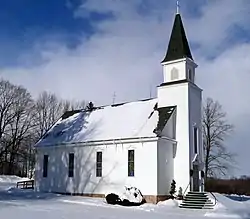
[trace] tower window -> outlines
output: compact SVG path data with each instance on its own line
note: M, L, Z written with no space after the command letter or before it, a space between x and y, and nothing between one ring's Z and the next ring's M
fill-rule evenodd
M194 153L197 154L198 152L198 131L197 127L194 127L194 133L192 134L194 134L193 138L195 139L193 139L194 143Z
M171 80L177 80L179 78L179 74L178 69L174 68L171 70Z

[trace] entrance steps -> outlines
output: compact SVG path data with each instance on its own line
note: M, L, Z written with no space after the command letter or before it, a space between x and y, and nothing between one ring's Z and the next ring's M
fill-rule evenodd
M195 192L191 191L193 192L188 192L188 193L184 198L182 202L179 207L181 208L194 209L213 209L214 205L212 201L209 198L207 194L208 193L202 192Z

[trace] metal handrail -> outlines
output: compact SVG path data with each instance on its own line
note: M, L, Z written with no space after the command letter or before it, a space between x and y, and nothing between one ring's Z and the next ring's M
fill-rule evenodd
M191 181L190 183L190 180L186 188L183 193L183 197L184 196L187 190L190 185Z
M215 203L213 205L214 207L217 203L217 199L215 195L211 192L210 192L214 199L215 199Z

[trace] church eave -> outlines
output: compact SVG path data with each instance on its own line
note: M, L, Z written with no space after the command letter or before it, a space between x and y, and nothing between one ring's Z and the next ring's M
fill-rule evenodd
M36 148L45 148L64 147L69 147L67 146L74 147L89 146L108 145L125 143L129 143L144 142L148 142L157 141L159 137L155 136L148 136L146 137L141 137L127 138L115 139L97 140L93 141L77 142L69 142L71 143L65 142L64 144L64 142L56 144L51 145L45 144L47 145L41 145L38 147Z

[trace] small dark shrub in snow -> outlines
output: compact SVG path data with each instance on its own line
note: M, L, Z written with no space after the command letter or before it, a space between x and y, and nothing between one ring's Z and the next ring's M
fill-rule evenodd
M174 195L176 192L176 184L175 180L172 180L170 191L169 194L170 192L170 198L174 199L175 198Z
M115 193L111 193L106 196L106 200L108 204L114 204L112 205L117 204L121 202L121 200L118 195L114 194Z

